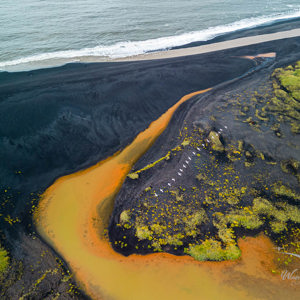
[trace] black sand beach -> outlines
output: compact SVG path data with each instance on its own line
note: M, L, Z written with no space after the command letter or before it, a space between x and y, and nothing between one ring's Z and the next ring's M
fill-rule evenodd
M222 84L251 73L247 78L246 85L255 85L275 68L286 66L300 60L300 37L194 56L152 61L71 64L56 68L16 73L0 73L0 154L1 160L0 173L1 183L0 195L2 204L0 210L1 243L8 249L12 260L12 268L1 283L1 296L5 299L20 297L28 294L31 299L50 299L57 291L66 298L84 298L83 294L76 290L74 279L68 278L68 271L58 257L36 234L31 217L39 195L58 177L86 168L109 156L128 145L138 133L142 131L184 95L199 90L219 85L216 94L212 94L213 99L221 97L223 90ZM136 167L143 166L164 153L163 145L183 124L177 121L185 119L194 101L182 105L174 117L168 129ZM238 33L242 35L273 32L281 29L291 29L299 26L299 20L251 30L247 33ZM276 58L257 69L255 61L240 57L246 55L255 55L276 51ZM58 268L59 272L48 275L36 288L34 283L50 268ZM210 104L210 97L198 105L200 111ZM235 81L234 86L238 86L239 81ZM71 283L73 290L69 292Z

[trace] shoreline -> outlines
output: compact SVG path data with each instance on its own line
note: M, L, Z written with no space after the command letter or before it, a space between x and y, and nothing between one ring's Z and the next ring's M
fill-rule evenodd
M180 46L176 46L170 49L165 49L131 56L127 56L123 58L110 58L106 56L76 56L68 58L54 58L37 61L31 61L14 65L9 65L2 68L0 72L20 72L36 70L45 68L48 69L65 66L69 64L102 63L113 62L124 62L146 60L152 60L174 58L220 51L237 47L241 47L248 46L270 41L275 41L281 39L291 38L300 36L300 18L295 18L297 19L285 20L252 28L243 29L221 35L206 41L200 41Z
M206 45L191 47L187 48L173 49L165 51L157 52L124 58L111 60L111 61L124 62L130 61L151 60L163 59L176 58L196 55L215 52L235 48L241 47L250 46L263 43L291 38L300 37L300 28L296 29L274 33L240 38Z

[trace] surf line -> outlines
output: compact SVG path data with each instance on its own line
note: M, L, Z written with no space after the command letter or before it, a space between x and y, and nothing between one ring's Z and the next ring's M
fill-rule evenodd
M113 209L115 197L122 185L127 175L140 157L144 154L167 127L175 111L181 104L195 96L212 90L209 88L186 95L182 98L135 138L133 142L121 151L89 168L57 179L42 195L36 211L34 215L34 219L38 232L55 251L60 254L73 272L78 283L87 294L96 299L101 295L112 296L119 292L124 297L129 286L126 279L128 270L119 261L125 258L113 251L104 235ZM116 277L120 276L123 281L118 283L119 289L115 287Z

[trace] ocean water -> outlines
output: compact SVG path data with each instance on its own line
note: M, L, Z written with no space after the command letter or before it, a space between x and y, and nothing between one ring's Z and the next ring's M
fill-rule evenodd
M89 57L117 58L141 54L151 51L158 51L199 41L206 41L223 34L278 21L300 17L300 0L254 0L250 1L232 0L191 0L187 1L177 0L166 0L162 1L154 0L108 0L104 1L90 0L24 0L20 1L0 0L0 70L11 70L28 69L45 65L58 64L80 60Z

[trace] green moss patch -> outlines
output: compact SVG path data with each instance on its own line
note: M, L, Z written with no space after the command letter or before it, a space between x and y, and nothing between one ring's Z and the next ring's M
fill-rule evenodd
M211 146L213 150L217 151L222 152L224 151L224 147L220 140L219 136L216 132L212 131L210 132L208 137L211 142Z
M233 260L237 259L240 257L241 253L240 249L235 245L230 245L224 248L222 247L221 242L218 241L213 239L207 239L209 240L205 240L202 244L198 245L190 245L188 249L186 247L185 252L194 258L199 261L205 261L209 260L212 261Z
M294 192L293 190L286 186L279 183L278 183L274 185L273 188L274 193L279 196L283 196L292 198L296 200L300 200L300 195Z
M0 248L0 275L6 271L8 269L9 265L9 259L8 252L6 250L1 247Z

